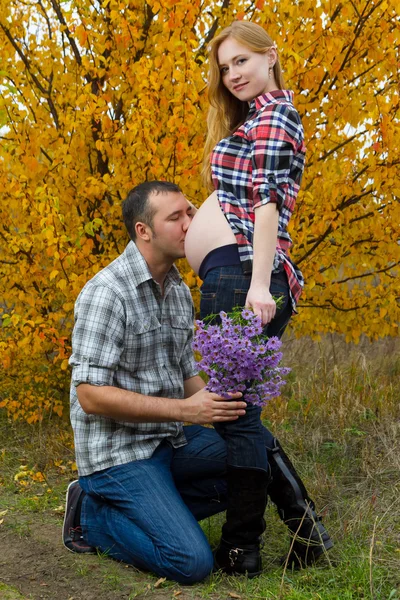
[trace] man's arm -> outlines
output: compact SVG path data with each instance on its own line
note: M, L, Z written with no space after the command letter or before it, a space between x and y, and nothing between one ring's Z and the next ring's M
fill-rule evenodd
M77 394L80 405L86 414L92 414L110 418L118 421L139 422L165 422L178 421L202 424L225 421L232 421L245 414L246 403L242 401L227 401L216 394L207 391L200 387L199 375L185 381L185 392L188 381L188 390L192 391L190 397L183 400L148 396L110 386L97 386L89 384L81 384L77 386ZM231 398L240 398L242 393L232 394ZM193 392L198 386L198 391Z
M199 374L189 378L184 381L184 389L185 399L191 396L202 389L206 386L206 384Z

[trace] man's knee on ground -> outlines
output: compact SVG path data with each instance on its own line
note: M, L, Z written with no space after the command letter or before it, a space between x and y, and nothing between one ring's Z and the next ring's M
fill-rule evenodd
M170 563L170 571L169 578L174 580L182 584L192 584L200 582L210 575L213 569L214 561L212 552L209 546L204 544L191 549L184 553L180 553L176 556L176 560Z

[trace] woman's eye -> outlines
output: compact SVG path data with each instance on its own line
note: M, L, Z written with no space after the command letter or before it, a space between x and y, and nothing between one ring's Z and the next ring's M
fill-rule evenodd
M241 64L247 61L246 60L245 58L241 58L237 60L237 64Z
M220 71L222 75L226 74L228 71L227 67L222 67Z

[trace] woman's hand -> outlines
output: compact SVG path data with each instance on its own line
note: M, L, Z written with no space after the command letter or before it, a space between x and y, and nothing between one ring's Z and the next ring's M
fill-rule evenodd
M246 307L251 308L256 315L260 317L263 325L267 324L275 317L276 311L276 304L268 288L264 285L258 285L252 284L249 289L246 299Z

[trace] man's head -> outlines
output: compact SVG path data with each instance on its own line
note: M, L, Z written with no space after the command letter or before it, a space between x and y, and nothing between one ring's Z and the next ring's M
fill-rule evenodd
M122 209L124 222L130 237L142 251L145 247L160 257L164 256L173 260L184 256L184 239L193 215L193 208L185 198L177 184L163 181L148 181L134 187L129 193L123 204Z

